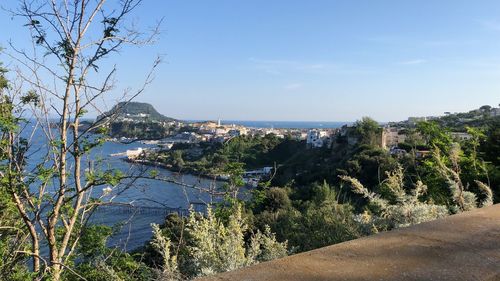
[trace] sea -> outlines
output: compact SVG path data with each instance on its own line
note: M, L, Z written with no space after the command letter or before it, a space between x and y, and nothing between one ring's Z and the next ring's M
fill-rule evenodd
M265 128L288 129L330 129L339 128L345 125L349 125L353 123L348 121L259 121L225 120L221 120L221 125L230 125L234 124L252 128ZM188 122L198 122L205 121L207 120L185 120Z

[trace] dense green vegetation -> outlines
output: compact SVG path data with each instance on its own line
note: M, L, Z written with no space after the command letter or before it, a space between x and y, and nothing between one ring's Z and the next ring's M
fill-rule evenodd
M279 168L273 182L274 186L284 186L291 183L299 190L306 188L312 183L326 180L329 184L336 185L341 183L339 176L348 175L358 179L362 184L374 188L384 180L386 173L396 170L400 165L405 172L405 181L409 183L415 183L419 180L426 183L429 187L426 197L431 198L437 202L445 204L448 196L446 180L437 169L436 157L432 157L433 152L439 151L441 156L449 154L454 147L458 154L456 166L460 168L460 177L466 187L477 192L476 179L488 184L498 197L500 183L498 179L498 172L500 168L498 164L499 147L498 126L500 119L493 119L484 127L474 128L468 127L468 131L473 137L469 140L457 142L453 139L448 128L441 127L437 122L421 122L413 132L419 137L409 137L406 143L399 145L409 153L401 156L392 155L387 151L375 145L371 145L361 142L356 145L351 146L339 139L330 150L299 151L294 155ZM429 155L425 157L418 157L418 151L428 151ZM344 190L342 195L353 197L350 191ZM450 162L447 158L445 162Z
M226 165L230 163L242 163L245 169L261 168L265 166L270 166L279 165L287 161L290 156L297 151L305 150L305 143L288 138L281 139L272 134L264 136L243 136L235 137L223 143L212 143L186 144L180 143L173 146L171 150L162 151L148 155L148 159L170 165L172 169L207 175L213 175L221 173Z
M457 113L449 114L435 119L434 121L440 125L441 127L445 127L453 131L460 132L466 132L468 127L473 127L477 128L482 127L486 127L496 120L498 120L498 116L492 116L492 106L486 105L477 109L462 113Z
M494 122L490 126L478 128L467 128L472 137L469 141L456 142L451 136L448 129L442 127L436 122L421 122L402 146L409 152L405 155L393 155L379 147L375 139L381 130L370 118L363 118L354 132L360 141L352 146L340 137L330 149L304 149L305 144L287 139L279 142L273 147L257 144L265 139L241 138L227 149L223 144L205 155L223 155L228 159L217 166L231 165L231 161L241 161L251 167L257 163L253 158L247 156L249 150L267 161L279 159L280 165L274 178L253 191L253 199L244 203L243 216L252 232L269 229L271 233L275 233L277 241L287 242L289 253L305 251L375 233L431 220L493 204L493 192L498 193L498 127ZM188 222L179 218L169 218L162 228L163 233L178 244L180 235ZM277 157L269 157L277 151L288 151ZM426 155L418 156L417 150L429 151ZM227 219L227 214L217 213L223 221ZM264 142L269 144L272 137L268 137ZM287 150L295 145L301 145L296 149Z
M167 137L171 135L174 129L161 123L155 122L141 122L125 121L121 120L112 122L108 125L108 136L119 138L123 137L133 139L159 139Z
M175 119L165 116L159 113L151 104L131 101L127 102L120 102L115 105L110 111L98 116L98 120L112 115L113 119L128 118L136 120L142 120L146 119L150 121L175 121ZM141 117L141 114L145 114L148 116Z
M338 193L326 183L320 184L314 183L306 193L302 190L294 190L290 188L283 188L277 187L265 188L255 194L254 200L248 206L251 210L251 220L256 228L260 229L266 225L270 226L272 231L275 232L279 241L288 241L292 252L301 252L353 239L362 235L353 215L354 208L349 204L339 203Z
M304 143L289 139L279 141L272 136L261 138L239 137L228 143L209 147L196 157L189 157L189 148L180 146L164 154L170 157L172 165L189 169L219 171L230 162L242 162L249 168L265 165L273 161L279 165L275 176L267 183L254 190L253 200L246 203L248 219L257 230L268 224L280 242L287 240L293 251L303 251L351 239L375 232L413 224L481 206L493 198L484 186L491 187L496 197L500 193L498 179L499 131L496 119L490 119L478 128L466 127L473 137L469 140L457 142L451 137L449 128L442 127L438 122L423 122L413 129L409 129L407 141L400 146L409 152L405 155L392 155L386 150L379 147L376 139L380 134L380 128L372 119L365 118L357 123L356 136L360 139L356 145L350 145L342 138L337 139L332 148L306 149ZM399 211L406 209L418 210L416 217L408 216ZM428 151L427 156L418 156L417 151ZM458 198L457 189L463 194L464 198ZM365 215L356 217L356 213Z
M473 143L473 147L478 148L477 152L479 156L486 162L485 168L485 172L488 176L489 183L493 190L495 198L495 202L500 202L500 118L496 118L496 119L489 123L486 128L484 128L480 139L479 146L477 146L477 143Z

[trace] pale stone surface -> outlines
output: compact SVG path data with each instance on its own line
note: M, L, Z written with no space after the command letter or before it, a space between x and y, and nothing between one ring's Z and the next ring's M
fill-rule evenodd
M235 271L217 275L203 280L290 280L414 280L483 280L487 281L500 280L500 203L493 206L402 229L379 234L295 255Z

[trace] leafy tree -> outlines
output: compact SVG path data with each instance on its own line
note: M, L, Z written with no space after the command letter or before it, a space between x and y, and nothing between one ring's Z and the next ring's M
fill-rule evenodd
M433 157L437 164L436 169L442 176L445 180L451 192L453 202L455 203L453 210L453 212L458 212L472 210L478 206L478 200L476 194L466 190L466 187L463 182L461 176L460 158L462 152L458 143L454 143L450 150L447 158L442 157L440 151L437 149L434 150ZM483 206L492 202L492 193L490 188L480 181L476 180L476 183L479 183L478 186L486 197L479 205Z
M359 179L360 181L368 186L374 186L380 183L382 175L387 171L394 170L397 166L398 161L390 155L388 151L379 147L372 147L363 145L358 148L347 160L344 167L342 167L346 174L352 175Z
M274 187L267 189L263 190L262 194L262 198L258 203L254 197L251 201L255 203L254 208L254 212L259 213L264 212L262 211L276 212L283 209L287 209L292 207L292 202L288 195L289 191L285 188Z
M458 194L462 194L463 190L469 198L470 204L474 205L475 200L471 194L476 194L480 197L485 197L484 193L477 182L485 182L488 186L490 183L490 174L494 174L495 169L489 168L489 164L482 159L482 153L479 149L485 140L486 136L482 128L465 127L472 138L462 142L462 144L453 141L447 129L434 122L423 122L418 124L418 129L421 135L426 140L427 149L432 152L432 157L421 159L414 159L413 163L414 175L409 176L415 180L420 180L426 183L429 188L428 192L428 196L440 204L454 204L449 201L452 196L453 190L458 190ZM460 209L468 208L462 201L459 205Z
M72 271L64 271L61 277L64 280L81 280L82 277L88 280L104 281L115 280L152 280L157 278L161 275L154 271L143 263L127 253L123 253L121 249L106 247L107 241L113 233L113 228L105 226L94 225L85 228L80 238L80 242L68 266L71 264Z
M182 151L178 150L175 150L172 155L173 159L173 165L174 165L180 169L182 169L185 163L183 159L183 156Z
M498 118L491 122L485 129L484 133L485 137L480 143L479 150L479 155L483 158L486 163L486 167L488 176L487 180L494 191L494 195L496 199L495 202L500 202L500 118Z
M381 144L381 129L379 124L374 120L369 117L363 117L362 119L357 121L355 127L358 134L360 143L375 146Z
M31 54L23 48L12 48L20 67L19 83L30 86L27 90L21 86L15 87L6 95L3 91L1 97L2 111L3 159L2 191L7 192L21 219L23 239L30 242L29 250L23 249L18 250L33 261L31 269L35 279L60 280L63 275L67 278L81 278L79 271L89 273L84 267L71 268L77 261L75 257L82 236L87 229L88 215L101 203L97 196L91 196L91 190L104 186L114 187L127 176L97 164L87 169L84 165L90 151L103 143L103 136L88 133L101 125L100 120L90 124L87 129L81 130L81 119L90 109L101 108L95 103L113 88L113 79L116 69L112 69L107 73L98 68L102 60L127 44L140 45L149 43L153 37L144 37L133 28L126 27L127 17L140 4L141 0L123 0L110 8L106 1L79 0L66 2L39 0L29 1L21 0L18 9L12 14L26 21L35 49ZM33 147L33 142L24 136L35 135L47 145L41 148ZM129 96L129 100L141 92L151 79L149 74L143 87ZM131 270L123 259L118 259L120 270ZM103 269L113 270L113 274L106 276L126 276L102 263ZM35 159L27 156L36 149L42 156ZM41 245L46 245L48 256L41 256ZM98 72L104 80L88 78ZM1 71L0 87L7 86ZM51 118L55 113L58 118ZM36 131L28 131L33 127ZM36 55L41 52L43 56Z
M15 157L22 157L25 150L25 140L20 138L18 143L15 138L15 133L19 128L21 120L15 116L15 110L18 109L8 94L10 86L6 76L8 71L2 67L0 62L0 208L1 212L0 217L0 279L5 280L24 280L33 278L34 274L30 273L26 265L29 256L25 254L38 249L37 245L31 247L28 239L31 233L37 232L33 227L28 229L24 223L27 217L22 214L26 212L24 209L18 209L19 205L15 203L20 199L16 192L23 184L20 176L19 171L22 166L14 166L11 160Z
M281 241L287 240L290 246L293 250L298 252L310 250L321 247L354 239L360 236L358 226L354 219L352 205L338 203L338 199L336 194L328 184L324 183L322 185L316 184L311 188L311 194L308 201L301 197L301 199L291 200L288 196L288 191L284 188L273 187L265 191L265 198L260 205L254 206L255 217L254 221L257 228L265 229L265 225L269 225L272 231L276 232L277 239Z
M443 152L447 153L452 143L452 138L448 133L447 129L440 126L435 122L419 122L417 125L417 129L423 138L426 144L430 147L435 147L439 148Z
M484 105L479 108L479 109L484 112L490 112L492 108L490 105Z

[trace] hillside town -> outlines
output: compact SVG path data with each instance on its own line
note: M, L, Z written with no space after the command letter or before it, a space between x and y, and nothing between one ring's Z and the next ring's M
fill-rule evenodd
M273 135L279 138L290 138L295 140L304 141L307 148L314 148L331 147L337 138L345 138L349 144L355 144L356 140L355 131L356 124L347 124L339 128L326 129L314 128L303 129L291 128L267 128L247 127L235 124L222 124L220 119L216 121L192 122L182 121L160 115L150 104L136 103L131 103L126 105L108 126L110 135L114 141L128 141L139 140L147 144L154 144L169 150L175 143L183 143L190 144L203 142L216 143L225 143L236 137L243 136L251 137ZM466 113L455 113L445 112L444 116L410 117L406 121L382 123L378 143L380 147L390 150L405 142L411 129L415 127L417 123L427 121L435 121L441 123L454 130L450 132L453 137L460 140L466 140L470 138L465 128L469 123L480 122L485 116L494 117L500 116L500 108L485 106Z
M171 149L174 144L195 144L204 142L211 143L225 143L236 137L245 136L251 137L273 135L282 139L286 137L299 141L304 141L306 147L310 149L321 148L330 148L337 139L345 139L349 144L353 145L357 143L356 124L345 125L340 128L330 129L320 129L316 128L306 129L282 128L256 128L233 124L229 125L221 124L220 119L218 122L212 121L193 123L183 123L179 121L167 121L169 122L151 121L150 125L154 123L159 124L173 132L177 129L177 133L160 139L139 140L144 144L155 145L163 149ZM390 123L380 126L380 133L378 137L378 145L383 148L397 152L398 145L405 142L408 137L409 129L419 122L426 120L434 120L439 117L432 117L420 118L410 117L407 121L396 123ZM472 136L466 132L456 131L450 132L454 139L461 140L468 140ZM123 137L119 138L112 138L113 141L130 141L135 140L132 138ZM130 118L122 121L125 122L132 122L139 124L147 121L138 121ZM136 154L131 153L132 157Z
M163 167L167 169L180 170L177 163L187 161L196 161L203 158L215 147L223 147L237 139L256 139L270 137L283 141L288 140L301 144L304 150L331 150L343 145L354 147L360 142L360 133L357 123L346 124L339 128L322 129L318 128L299 129L295 128L266 128L248 127L236 124L224 124L220 121L185 122L163 117L158 114L153 118L144 112L137 112L133 115L129 113L120 116L109 127L143 128L142 133L163 128L165 137L153 138L138 134L131 139L129 132L121 132L127 135L111 139L118 142L130 142L139 141L146 146L113 155L125 157L127 161ZM411 153L418 158L425 158L431 154L429 147L421 146L408 148L409 143L419 140L422 144L423 138L416 130L417 124L421 122L432 121L445 124L450 131L448 133L453 140L458 142L471 140L472 135L467 132L467 122L479 122L485 118L497 118L500 108L485 107L465 113L447 113L443 116L437 117L410 117L405 121L380 124L374 124L376 133L372 137L371 144L387 151L394 157L402 157ZM247 169L242 175L246 186L257 187L261 180L266 179L273 173L276 163L266 162L260 166ZM176 155L181 160L169 161L161 160L158 155ZM221 172L210 174L220 180L229 180L229 175ZM186 169L182 170L208 176L205 172L200 172L198 168ZM454 126L451 122L455 122L458 118L460 126Z

